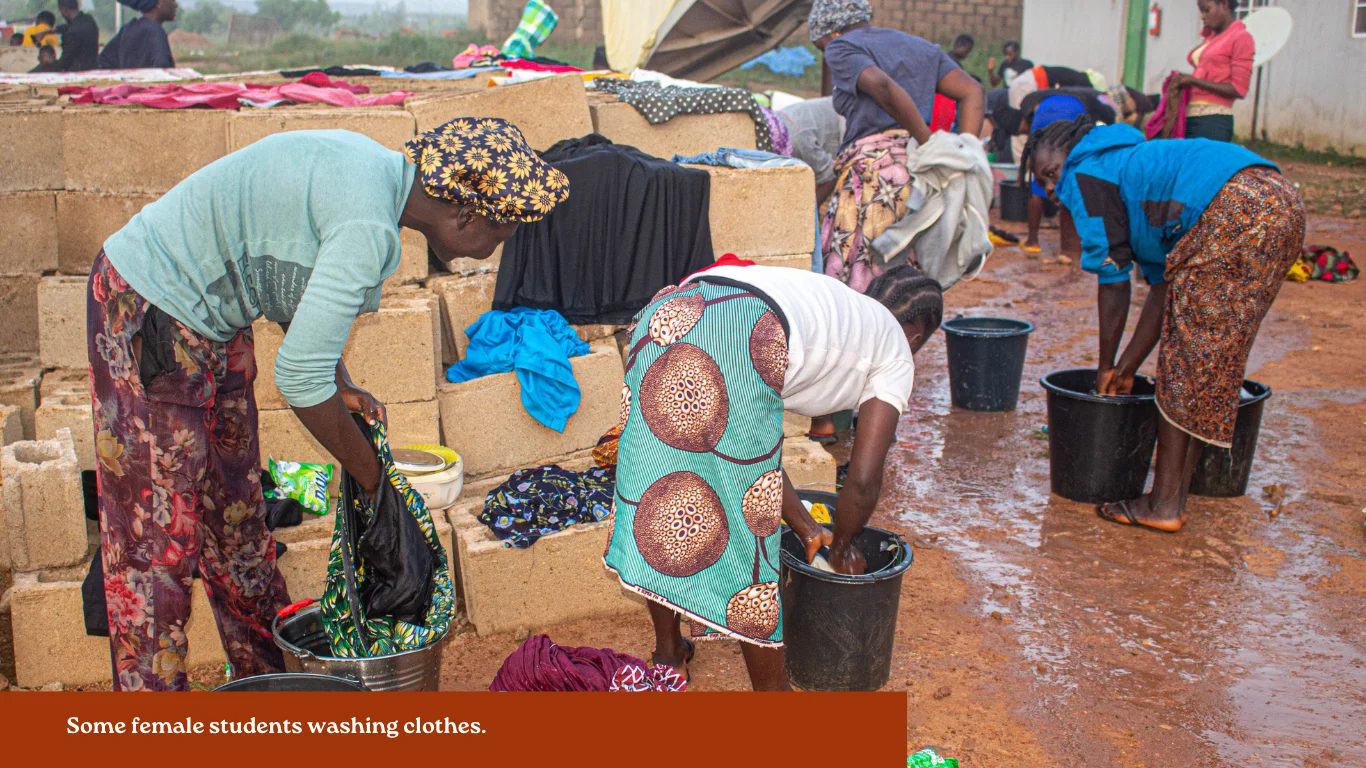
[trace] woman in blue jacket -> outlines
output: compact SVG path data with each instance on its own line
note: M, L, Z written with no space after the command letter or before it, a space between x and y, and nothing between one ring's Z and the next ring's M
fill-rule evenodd
M1097 514L1113 522L1175 532L1184 525L1187 490L1205 443L1227 448L1231 442L1247 358L1260 325L1303 245L1305 217L1300 194L1272 163L1237 145L1201 139L1145 142L1142 133L1127 125L1098 127L1084 115L1071 122L1058 122L1032 136L1021 158L1045 189L1071 212L1083 244L1082 268L1099 276L1099 394L1123 394L1132 391L1135 373L1161 339L1156 382L1160 415L1154 490L1138 500L1102 505ZM1115 361L1130 306L1130 273L1136 264L1151 287L1129 345Z

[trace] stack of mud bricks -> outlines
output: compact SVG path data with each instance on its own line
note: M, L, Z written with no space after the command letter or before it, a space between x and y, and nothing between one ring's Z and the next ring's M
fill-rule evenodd
M1021 32L1024 0L872 0L874 22L880 26L895 28L932 40L945 41L964 33L972 35L980 42L1018 40Z
M396 150L415 134L459 117L501 116L519 126L536 150L597 130L663 157L755 143L748 115L718 115L652 126L593 107L577 76L493 88L424 89L401 109L276 109L247 112L154 110L64 105L0 109L0 132L10 160L0 177L0 219L20 233L0 256L0 318L7 330L0 353L0 435L16 449L4 467L6 535L0 537L0 567L14 568L13 620L19 686L96 683L110 679L107 639L85 636L80 591L95 533L84 520L79 471L95 467L86 354L85 279L102 241L177 182L222 155L277 132L336 127L361 132ZM352 378L387 404L392 445L441 442L462 453L468 480L459 505L433 515L448 547L467 618L483 634L631 611L635 607L600 565L609 525L578 526L543 539L530 550L506 549L476 520L484 495L516 469L550 463L584 469L597 439L617 421L623 374L620 326L578 327L591 352L572 361L584 399L562 433L542 427L524 411L515 374L501 374L458 385L443 382L443 368L463 357L468 340L463 331L491 306L499 258L450 264L449 271L430 275L423 237L404 229L402 267L386 286L380 312L357 319L343 356ZM813 179L808 168L740 170L708 168L713 178L711 220L716 254L730 252L768 264L807 269L813 244ZM331 462L294 416L273 383L273 359L284 337L278 327L262 321L255 329L262 458ZM332 521L327 515L275 533L288 549L279 562L293 597L317 597L322 593ZM828 453L803 437L809 421L788 417L784 462L796 483L833 482L836 468ZM204 591L196 585L190 624L190 666L222 663L224 657ZM58 491L29 495L19 477L35 471ZM42 532L40 546L29 546L29 531Z

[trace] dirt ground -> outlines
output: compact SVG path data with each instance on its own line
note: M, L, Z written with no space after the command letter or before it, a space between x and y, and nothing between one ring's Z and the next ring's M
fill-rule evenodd
M951 410L942 333L920 353L916 390L888 465L884 498L872 523L901 532L914 545L915 563L904 582L890 689L908 691L907 750L933 745L973 766L1366 766L1366 759L1366 498L1366 285L1286 284L1261 331L1247 375L1272 387L1248 497L1192 500L1187 529L1170 536L1105 524L1087 507L1049 495L1045 399L1037 379L1055 369L1095 365L1094 278L1052 260L1057 231L1044 231L1044 259L999 248L982 276L947 293L949 313L1013 317L1035 323L1019 409L1004 415ZM482 637L467 633L454 638L444 654L443 689L484 690L519 639L512 634ZM528 629L566 645L592 645L647 656L653 637L643 609L638 616ZM694 690L741 690L749 687L737 643L704 643L691 669ZM1314 215L1307 238L1366 256L1366 221ZM1284 486L1285 502L1278 507L1262 489ZM215 670L201 670L197 677L212 686Z

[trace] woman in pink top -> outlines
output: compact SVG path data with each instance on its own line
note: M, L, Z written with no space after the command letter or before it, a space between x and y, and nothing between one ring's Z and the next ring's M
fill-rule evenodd
M1235 12L1239 0L1197 0L1203 26L1204 41L1188 55L1188 61L1195 67L1194 74L1177 73L1168 87L1175 92L1183 88L1190 88L1190 98L1186 122L1186 138L1205 138L1231 142L1234 135L1233 101L1246 97L1251 77L1255 50L1254 40L1241 21L1236 20Z

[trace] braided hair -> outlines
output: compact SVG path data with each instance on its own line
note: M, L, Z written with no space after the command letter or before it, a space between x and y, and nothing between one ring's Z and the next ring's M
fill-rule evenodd
M889 269L872 280L865 294L877 300L891 312L900 324L922 329L924 337L928 338L939 328L943 314L942 288L938 282L909 265L901 265Z
M1031 133L1021 154L1018 183L1023 187L1032 179L1032 162L1039 149L1051 149L1061 151L1066 155L1082 141L1096 125L1095 121L1086 114L1082 114L1072 121L1060 120Z

